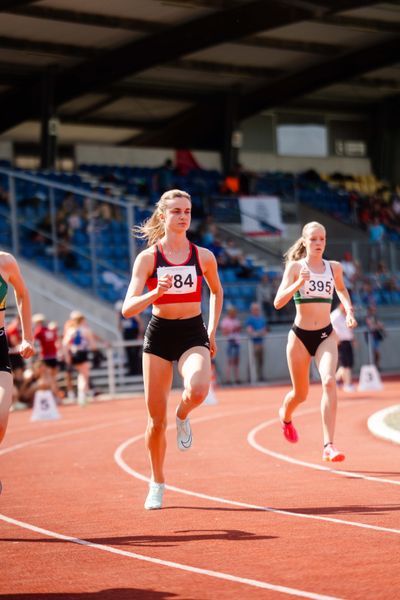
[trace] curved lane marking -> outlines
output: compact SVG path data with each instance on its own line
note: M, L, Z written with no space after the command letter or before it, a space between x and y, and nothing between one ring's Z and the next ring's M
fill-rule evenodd
M115 548L111 546L98 544L41 528L7 516L0 514L0 520L19 527L44 535L99 550L184 571L212 577L250 586L269 590L294 596L309 598L315 600L340 600L335 597L323 595L247 578L243 578L225 573L159 559ZM400 530L385 528L331 518L295 513L288 511L228 500L186 490L172 486L166 486L167 488L181 493L198 497L217 502L275 513L287 516L293 516L301 518L308 518L375 530L400 534ZM62 432L11 446L0 451L1 455L30 446L69 435L92 431L118 424L126 424L127 418L122 420L86 427L67 432ZM144 438L144 433L125 442L116 450L114 457L121 468L138 479L145 481L150 480L146 477L127 466L122 459L122 452L131 444ZM197 423L218 418L240 414L249 414L249 409L233 413L214 415L200 418L192 421ZM253 410L259 411L261 407ZM173 429L172 425L167 429Z
M270 456L290 463L317 470L323 471L327 471L331 473L347 477L360 479L382 483L386 483L394 485L400 485L400 481L365 475L361 473L335 469L325 466L300 460L268 449L256 442L255 438L257 433L268 426L274 425L280 421L277 417L260 424L251 430L248 435L247 438L248 443L256 450Z
M225 573L164 560L119 549L109 546L95 543L55 532L0 514L0 520L8 523L40 534L99 550L155 564L202 575L263 589L271 590L277 592L299 597L308 598L312 600L342 600L339 598L315 593L247 578L240 577ZM114 425L127 423L126 419L80 428L75 430L60 432L11 446L0 451L0 455L45 442L54 440L65 436L93 431ZM195 422L207 421L216 418L226 417L235 414L247 414L261 409L255 408L250 411L243 410L232 413L215 415L198 418ZM137 439L142 439L145 434L141 434ZM173 428L172 424L169 429Z
M286 516L308 519L310 519L355 527L389 533L400 534L400 529L390 528L350 521L329 517L299 513L291 511L237 501L193 491L166 484L165 488L175 492L223 504L278 514ZM124 460L122 456L127 447L135 443L144 439L144 434L140 434L123 442L116 450L113 457L120 468L133 477L142 481L149 482L150 478L142 474L129 466ZM211 419L213 417L203 417L198 419L194 419L191 423L198 423L198 422ZM330 469L316 465L314 466L329 472L334 472ZM167 429L173 429L175 425L170 425ZM227 415L217 415L218 418ZM278 419L274 419L270 422L278 421Z

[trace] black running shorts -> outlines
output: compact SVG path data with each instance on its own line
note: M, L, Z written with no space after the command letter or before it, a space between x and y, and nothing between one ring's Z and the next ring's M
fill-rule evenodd
M201 315L187 319L181 319L173 320L161 318L153 315L147 327L144 338L143 352L157 355L162 358L169 361L178 361L184 352L193 347L198 346L202 346L210 349L210 344L208 334Z

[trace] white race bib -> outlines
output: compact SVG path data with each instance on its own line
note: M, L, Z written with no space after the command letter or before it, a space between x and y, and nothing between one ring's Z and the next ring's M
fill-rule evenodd
M194 293L197 288L197 275L195 266L193 265L188 266L184 265L180 266L157 267L157 279L164 275L172 275L173 284L171 288L164 293L167 294L183 294Z

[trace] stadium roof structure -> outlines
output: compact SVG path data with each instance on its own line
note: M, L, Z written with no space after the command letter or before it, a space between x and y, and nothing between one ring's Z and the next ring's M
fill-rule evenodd
M400 89L400 1L374 2L350 0L20 0L0 0L0 138L21 142L38 142L44 98L50 99L60 122L59 142L65 144L79 142L163 147L220 148L228 116L239 122L259 113L277 108L318 110L366 114L377 104L389 98L395 101Z

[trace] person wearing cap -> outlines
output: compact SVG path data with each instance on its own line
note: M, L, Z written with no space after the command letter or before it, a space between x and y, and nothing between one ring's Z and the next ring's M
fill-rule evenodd
M15 258L9 253L0 251L0 444L5 436L8 423L9 410L12 402L13 390L13 380L8 351L8 345L4 327L5 321L5 312L9 285L13 286L15 295L17 308L21 323L21 341L19 345L19 352L24 359L30 358L34 353L32 329L31 304L28 290L23 278L18 264ZM0 494L2 486L0 481Z

